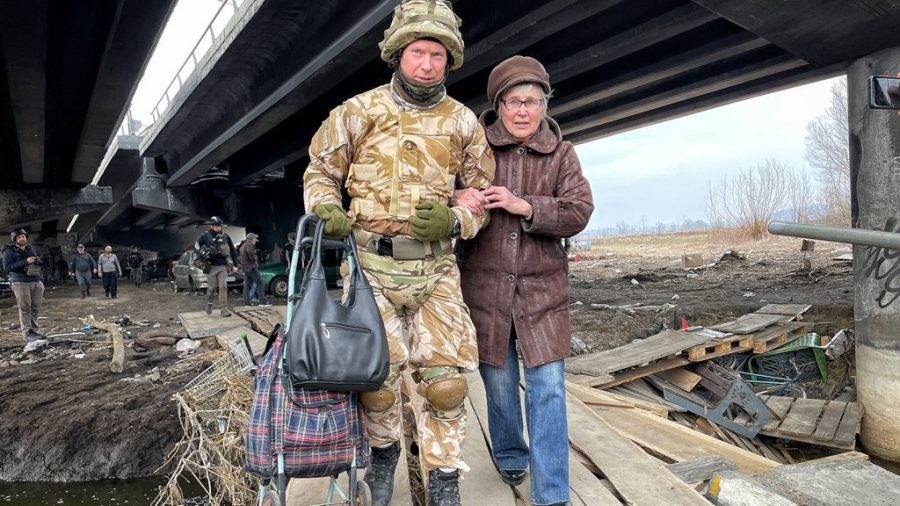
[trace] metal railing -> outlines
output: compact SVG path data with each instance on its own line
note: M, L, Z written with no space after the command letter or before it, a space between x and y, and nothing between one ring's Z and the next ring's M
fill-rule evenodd
M190 53L166 88L162 96L157 102L151 113L152 123L156 122L169 105L182 86L184 82L196 68L198 61L202 58L202 54L209 50L213 45L217 36L220 35L240 6L246 0L220 0L222 3ZM230 12L224 17L227 5L231 7ZM206 43L201 50L201 46L205 41ZM215 28L218 24L218 34Z

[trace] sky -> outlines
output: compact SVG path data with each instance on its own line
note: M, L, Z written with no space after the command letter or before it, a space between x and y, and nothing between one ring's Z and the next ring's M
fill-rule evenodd
M648 228L655 229L656 223L680 223L685 219L705 219L705 205L709 185L717 185L727 176L757 165L769 157L797 169L807 167L804 157L807 124L825 111L830 103L832 80L826 80L758 97L579 145L575 147L584 172L591 184L596 207L587 230L611 227L623 221L631 225L647 224ZM134 118L150 123L150 113L222 4L221 0L183 0L178 2L134 96L131 110ZM213 25L218 30L227 22L232 10L229 1ZM197 52L198 60L209 43L206 37Z

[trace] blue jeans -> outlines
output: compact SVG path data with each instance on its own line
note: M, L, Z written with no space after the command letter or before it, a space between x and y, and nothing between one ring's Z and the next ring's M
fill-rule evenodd
M488 416L492 453L497 466L504 470L522 470L530 468L531 478L531 501L536 506L569 501L568 440L563 359L532 368L525 367L525 406L527 425L529 431L530 449L524 438L520 400L519 369L514 338L511 336L506 357L506 367L502 369L485 364L478 366L485 386L488 409Z

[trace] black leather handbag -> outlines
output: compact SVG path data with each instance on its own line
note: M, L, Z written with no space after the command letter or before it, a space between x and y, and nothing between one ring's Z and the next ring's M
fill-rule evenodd
M324 238L324 221L317 221L311 241L301 233L310 228L304 225L317 218L306 214L298 226L297 250L311 244L308 262L298 262L299 252L295 251L291 269L306 268L298 296L289 296L290 313L286 333L285 366L294 384L303 388L343 392L376 391L387 377L389 370L389 354L384 324L371 287L359 263L355 240L352 234L341 241ZM350 268L349 293L345 303L331 299L328 295L322 257L324 242L336 243L344 248ZM294 285L292 281L290 288L291 293Z

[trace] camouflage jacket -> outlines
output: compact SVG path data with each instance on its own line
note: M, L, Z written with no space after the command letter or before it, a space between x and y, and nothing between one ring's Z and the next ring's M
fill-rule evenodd
M473 112L454 99L446 97L431 109L417 109L401 105L392 96L390 83L351 98L333 110L311 140L309 165L304 175L304 201L307 212L312 212L317 205L325 203L341 204L340 187L344 185L352 199L349 213L358 228L387 235L411 235L407 220L418 203L434 201L448 205L453 189L466 187L487 188L493 180L495 168L494 159L483 129ZM480 217L463 207L453 207L453 211L461 225L461 238L473 238L487 220L487 213Z

